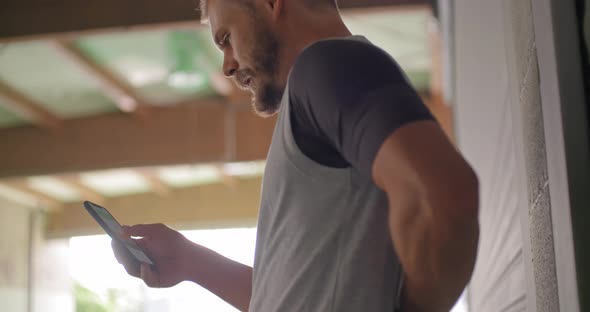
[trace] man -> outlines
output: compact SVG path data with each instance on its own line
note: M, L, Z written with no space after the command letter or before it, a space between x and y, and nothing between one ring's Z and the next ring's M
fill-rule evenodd
M277 123L268 156L262 191L254 269L234 262L189 241L180 234L162 225L138 225L126 228L129 235L144 237L137 242L156 260L157 271L146 266L132 267L121 247L114 244L116 256L131 275L141 277L151 287L169 287L186 280L198 283L242 311L270 312L277 311L449 311L469 280L474 265L478 236L478 183L474 172L447 139L391 57L362 37L352 36L344 24L333 0L206 0L201 2L202 16L207 17L215 42L224 55L223 72L241 87L252 91L254 111L266 116L278 113Z

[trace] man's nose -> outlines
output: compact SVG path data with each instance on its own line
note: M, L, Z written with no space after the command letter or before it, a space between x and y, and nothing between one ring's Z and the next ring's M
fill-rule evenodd
M224 57L223 70L225 76L229 78L235 75L235 73L239 67L239 65L235 59L234 60L233 56L228 53L225 53Z

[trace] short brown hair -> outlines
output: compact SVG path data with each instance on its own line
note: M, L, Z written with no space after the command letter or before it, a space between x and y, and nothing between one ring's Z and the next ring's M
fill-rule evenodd
M337 3L336 0L303 0L305 4L309 7L315 8L328 5L335 8L337 7ZM199 6L198 10L200 14L200 18L201 22L205 24L208 23L208 17L207 4L208 0L200 0ZM243 0L238 0L241 1L245 1Z
M207 0L200 0L199 6L198 10L200 14L200 19L201 23L205 24L208 23L207 3L209 1Z
M337 6L337 1L335 0L304 0L304 3L309 7L315 8L324 6L328 6L336 8Z

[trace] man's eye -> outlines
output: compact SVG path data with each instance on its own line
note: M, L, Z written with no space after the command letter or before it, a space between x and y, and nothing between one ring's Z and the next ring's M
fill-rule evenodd
M221 44L223 46L224 46L228 45L230 41L230 37L229 33L227 33L222 37Z

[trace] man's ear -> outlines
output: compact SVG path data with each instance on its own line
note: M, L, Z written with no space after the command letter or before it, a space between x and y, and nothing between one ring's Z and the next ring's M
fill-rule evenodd
M273 20L277 20L282 13L284 2L284 0L265 0L265 4L266 6L270 11L271 16Z

